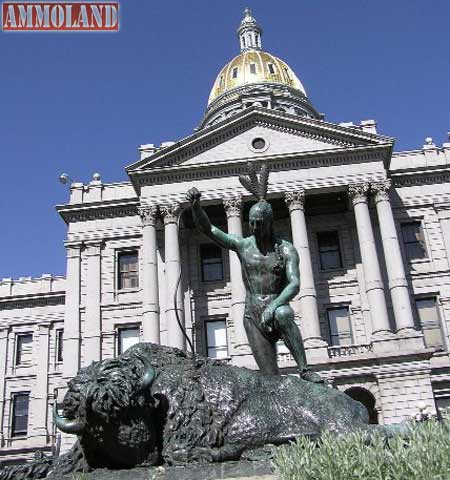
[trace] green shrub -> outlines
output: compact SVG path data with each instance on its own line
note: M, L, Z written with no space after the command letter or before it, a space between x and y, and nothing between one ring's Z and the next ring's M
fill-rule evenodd
M370 445L365 444L365 435L359 432L338 436L326 432L318 443L303 437L298 439L295 443L279 448L275 455L274 464L280 480L450 480L450 420L446 419L441 423L433 419L423 423L409 425L407 435L395 435L387 441L380 433L374 435Z

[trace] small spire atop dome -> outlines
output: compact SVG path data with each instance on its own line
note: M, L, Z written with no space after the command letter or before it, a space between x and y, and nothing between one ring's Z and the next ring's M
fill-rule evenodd
M250 9L246 8L244 12L244 17L240 24L237 32L240 42L241 52L252 50L261 50L262 46L261 42L262 30L254 18Z

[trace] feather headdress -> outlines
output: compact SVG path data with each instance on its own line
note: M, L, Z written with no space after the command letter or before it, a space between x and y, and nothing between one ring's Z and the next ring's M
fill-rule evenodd
M243 187L251 193L260 201L264 201L267 195L268 185L269 169L267 165L263 164L260 170L259 175L259 181L256 172L255 167L253 163L249 162L247 165L248 176L242 175L239 176L239 180Z

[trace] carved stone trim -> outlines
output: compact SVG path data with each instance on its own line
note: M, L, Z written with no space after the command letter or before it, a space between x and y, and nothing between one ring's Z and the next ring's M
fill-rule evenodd
M370 187L369 183L360 183L362 184L357 184L349 185L348 190L349 197L353 200L352 201L353 205L355 205L362 202L367 202L367 198L370 188Z
M54 295L56 296L44 297L40 297L17 299L0 302L0 310L8 310L29 308L49 306L64 305L65 303L65 295Z
M144 226L150 226L154 227L156 224L157 218L159 213L159 209L157 205L142 205L138 207L138 212L141 217L143 225Z
M296 210L300 209L302 210L304 209L305 201L305 191L306 190L302 189L301 190L285 192L285 201L288 207L290 212Z
M223 199L223 202L227 217L227 218L236 217L240 217L243 203L242 200L242 196L238 195L236 196L235 196Z
M172 223L177 223L179 216L181 212L181 207L179 203L169 203L171 204L166 204L161 206L160 208L161 214L164 220L164 224L166 225Z
M387 179L381 182L371 183L371 192L375 194L375 202L384 201L389 201L389 192L391 188L392 184L391 179Z
M203 180L209 178L220 178L234 176L238 176L246 171L247 159L240 159L235 161L217 162L213 164L191 165L175 165L169 166L163 165L155 171L151 170L139 172L130 172L132 182L139 186L169 184L188 181ZM343 151L341 147L338 151L312 152L306 152L287 155L282 159L276 156L265 159L265 163L269 164L271 171L299 170L305 168L314 168L381 161L384 154L385 145L356 147L351 153Z

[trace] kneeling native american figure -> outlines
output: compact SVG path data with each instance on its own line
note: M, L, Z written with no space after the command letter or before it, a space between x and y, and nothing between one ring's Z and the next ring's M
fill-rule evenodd
M250 347L261 372L265 374L278 374L276 350L276 342L282 339L296 361L302 379L318 383L324 382L320 376L307 368L307 362L301 334L294 320L294 312L289 303L299 291L300 282L298 253L291 243L276 236L273 230L273 211L270 203L266 200L269 171L267 165L262 165L259 181L253 165L249 162L248 167L249 176L239 176L240 183L257 198L258 202L251 207L249 214L249 227L251 235L244 238L227 234L212 224L200 203L201 194L195 187L190 189L186 196L191 205L195 224L203 233L220 246L236 252L241 262L243 280L246 290L244 325Z

